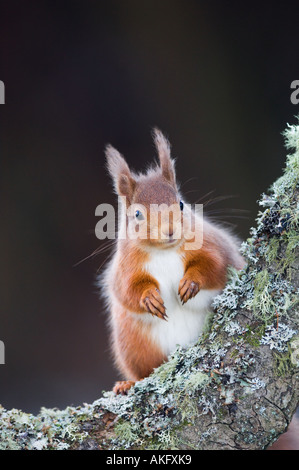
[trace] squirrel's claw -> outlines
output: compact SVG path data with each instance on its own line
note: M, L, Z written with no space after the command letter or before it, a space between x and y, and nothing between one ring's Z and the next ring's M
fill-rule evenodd
M151 290L147 292L145 296L142 300L141 303L143 307L144 307L146 311L159 318L165 320L168 318L166 313L166 309L164 305L163 300L160 295L158 289L151 289Z
M178 294L180 297L181 301L183 305L190 299L196 296L200 289L199 285L197 282L187 279L183 278L180 283L179 285Z
M128 391L135 383L135 381L131 381L129 380L127 381L120 381L116 382L113 388L113 392L116 394L126 395Z

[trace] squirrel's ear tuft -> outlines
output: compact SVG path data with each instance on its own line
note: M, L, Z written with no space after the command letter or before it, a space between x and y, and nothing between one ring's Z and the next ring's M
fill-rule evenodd
M168 182L170 182L174 186L176 186L176 177L175 172L174 161L171 157L170 143L169 142L159 129L155 128L153 130L153 134L155 145L157 150L160 163L160 167L162 171L162 174Z
M136 183L131 173L127 163L120 153L116 149L110 145L107 145L105 149L105 153L107 161L107 167L110 174L112 178L114 184L115 190L119 196L124 196L128 198L129 202L131 201L133 194L135 189Z

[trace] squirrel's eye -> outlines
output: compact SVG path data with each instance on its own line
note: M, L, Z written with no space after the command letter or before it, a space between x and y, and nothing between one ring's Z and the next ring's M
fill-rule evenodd
M138 210L136 210L135 213L135 217L139 220L143 220L144 218L142 212Z
M184 205L184 204L181 200L180 202L180 210L183 211Z

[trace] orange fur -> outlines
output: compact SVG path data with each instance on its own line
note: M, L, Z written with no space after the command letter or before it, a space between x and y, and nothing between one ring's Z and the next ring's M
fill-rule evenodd
M119 300L123 306L132 311L141 313L145 311L140 302L143 292L150 287L157 288L158 285L155 279L145 273L142 276L141 271L142 267L148 258L147 253L135 247L130 246L128 242L125 241L119 245L118 260L118 267L116 271L115 281L113 285L113 291L115 295Z
M225 285L226 281L227 267L226 261L222 254L218 251L216 246L210 246L206 241L201 248L197 250L184 251L183 256L185 267L185 271L184 278L198 282L200 288L205 289L222 289Z
M112 337L115 360L118 367L127 379L134 381L140 380L150 374L154 368L158 367L166 358L156 345L149 339L149 326L141 324L138 320L127 313L126 309L120 307L115 309L114 313L116 320L116 327L114 328Z

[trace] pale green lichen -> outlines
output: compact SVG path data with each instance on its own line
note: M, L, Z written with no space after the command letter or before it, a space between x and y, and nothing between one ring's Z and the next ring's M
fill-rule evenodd
M157 375L161 381L163 383L164 383L171 377L175 374L175 372L177 364L177 357L175 356L171 358L166 362L164 363L157 369Z
M291 351L290 354L290 360L293 366L298 367L299 367L299 336L295 336L297 337L293 338L289 345Z
M168 428L168 429L163 430L159 435L154 448L153 446L153 450L156 449L161 450L165 449L170 450L177 450L178 448L178 440L176 434Z
M120 441L120 445L123 441L124 446L129 446L133 443L137 443L138 439L138 435L134 432L132 427L128 421L121 420L114 426L114 431L116 435L119 439Z
M264 320L268 320L269 316L273 316L275 308L275 303L271 294L272 291L270 281L270 276L267 270L265 269L256 274L255 278L253 282L254 291L254 295L252 301L251 306L255 314L261 314Z
M289 268L291 264L294 259L294 257L296 250L299 246L299 234L298 227L296 230L292 230L288 233L287 244L284 256L281 262L281 269L282 271L287 270L287 276L291 281L292 277L292 269Z
M78 445L88 437L88 432L82 429L82 423L91 419L95 419L99 417L98 406L98 402L91 404L85 404L79 407L68 407L63 410L42 408L40 412L37 416L15 409L7 410L0 406L0 449L26 449L30 450L47 449L62 450L70 448L75 443Z
M282 352L274 352L273 354L275 361L275 372L277 376L282 377L286 376L288 374L294 369L294 365L291 358L292 353L290 345L288 343L287 350L288 351Z
M278 254L280 243L280 241L278 237L272 237L274 238L270 239L265 255L268 262L270 264L278 261Z
M261 339L261 344L267 344L271 349L275 349L279 352L283 352L287 350L288 344L292 338L296 335L296 330L291 329L291 328L281 322L275 327L271 326L267 327L265 333Z
M177 399L178 407L181 413L183 420L187 420L189 422L193 422L195 415L196 417L197 408L198 404L195 398L198 394L199 389L202 396L204 392L206 387L211 381L211 377L204 373L200 371L195 371L190 376L183 381L179 378L179 385L177 388ZM174 382L174 386L176 386L176 382Z

